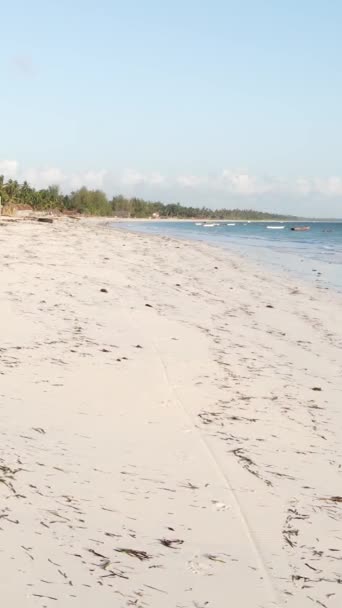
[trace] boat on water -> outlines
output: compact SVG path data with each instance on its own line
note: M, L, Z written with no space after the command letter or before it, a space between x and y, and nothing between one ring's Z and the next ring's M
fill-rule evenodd
M203 227L206 228L211 228L217 226L217 224L213 223L211 224L203 224Z
M267 229L280 230L284 229L286 227L284 226L267 226Z
M226 226L234 226L237 224L233 223L227 223Z
M292 229L290 230L295 231L308 231L310 230L310 226L295 226L290 228Z
M197 226L201 226L203 224L199 222L198 222L194 224Z

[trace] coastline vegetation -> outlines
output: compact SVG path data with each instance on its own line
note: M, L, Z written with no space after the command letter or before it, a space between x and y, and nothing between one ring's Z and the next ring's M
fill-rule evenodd
M223 220L227 219L246 220L276 220L297 219L290 216L245 209L219 209L215 210L204 207L200 208L178 204L167 204L160 202L147 201L140 198L129 198L119 195L108 198L102 190L93 190L83 187L69 194L63 194L56 184L43 189L35 189L25 181L21 183L12 179L5 180L4 176L0 176L0 194L4 211L9 213L16 209L30 209L34 211L54 211L67 214L76 214L128 218L148 218L153 217L158 218L204 219Z

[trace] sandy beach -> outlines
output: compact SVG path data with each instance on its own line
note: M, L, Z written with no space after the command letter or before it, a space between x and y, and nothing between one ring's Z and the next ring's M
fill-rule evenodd
M266 271L247 260L204 244L126 233L100 221L61 219L47 225L30 220L0 224L1 277L0 310L0 597L5 608L39 607L164 608L314 608L339 608L342 604L342 356L341 295Z

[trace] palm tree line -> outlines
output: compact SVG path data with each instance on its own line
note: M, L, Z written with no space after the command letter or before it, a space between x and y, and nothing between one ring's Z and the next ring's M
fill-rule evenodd
M167 204L157 201L148 201L137 197L129 198L119 194L109 199L104 192L97 189L93 190L84 187L65 195L57 185L51 185L46 188L38 189L33 187L26 181L20 183L16 180L12 179L5 180L4 176L0 174L0 193L4 214L11 212L16 209L31 209L35 211L55 211L61 213L120 217L127 218L147 218L152 217L194 219L235 219L239 220L254 219L287 219L289 216L257 211L250 209L220 209L214 210L204 206L200 208L196 207L183 205L179 203Z

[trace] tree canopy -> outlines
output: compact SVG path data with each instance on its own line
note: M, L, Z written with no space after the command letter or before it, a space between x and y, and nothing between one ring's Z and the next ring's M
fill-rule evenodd
M240 220L252 219L256 220L287 219L289 216L257 211L250 209L220 209L214 210L207 207L200 208L182 205L179 203L165 204L161 202L147 201L136 197L128 198L121 195L113 196L110 200L102 190L91 190L84 187L69 194L63 194L58 185L51 185L47 188L41 189L35 189L25 181L21 184L13 179L5 180L4 176L0 175L0 194L3 206L8 207L27 208L38 211L53 210L66 213L74 213L87 215L108 216L124 218L147 218L152 217L190 219L233 219Z

